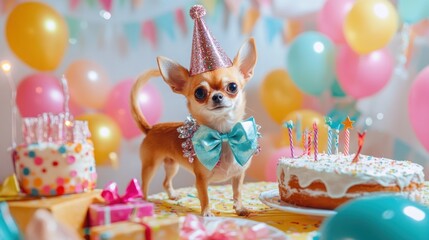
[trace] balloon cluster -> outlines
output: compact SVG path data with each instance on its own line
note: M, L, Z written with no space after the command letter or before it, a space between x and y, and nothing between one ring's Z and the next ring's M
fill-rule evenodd
M134 122L129 109L129 95L134 79L125 79L112 87L106 70L100 65L90 60L80 59L70 63L64 72L64 76L68 83L69 92L64 90L58 78L50 73L43 72L31 74L20 81L16 92L16 104L22 117L34 117L40 114L48 112L56 114L70 110L70 113L79 119L88 121L95 150L94 154L97 164L102 165L116 160L122 137L129 139L142 135ZM60 64L67 49L68 41L67 25L62 17L56 10L45 4L37 2L24 2L17 5L10 13L6 22L6 38L11 49L19 59L36 70L43 71L51 71L57 69ZM139 97L142 110L151 125L155 123L160 119L162 111L162 103L160 94L154 86L148 84L142 89ZM92 113L84 113L88 110ZM66 110L65 105L69 105Z

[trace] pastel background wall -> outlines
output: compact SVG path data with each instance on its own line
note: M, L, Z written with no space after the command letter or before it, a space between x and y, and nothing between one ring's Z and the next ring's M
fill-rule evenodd
M67 22L69 27L69 43L65 54L58 67L49 73L59 78L68 68L70 64L80 59L86 59L97 63L104 68L111 90L117 84L127 79L134 79L146 70L156 67L156 57L162 55L172 59L189 68L193 24L188 14L190 6L197 3L203 3L208 10L206 21L213 34L232 59L244 41L251 36L256 39L259 57L254 77L247 86L248 114L254 116L262 127L263 138L262 142L263 152L254 159L254 167L249 170L248 180L273 180L269 173L274 173L276 157L280 153L287 154L288 139L281 133L282 125L271 116L286 112L280 107L275 111L261 101L263 92L278 98L282 98L263 88L266 76L277 68L286 71L288 52L292 39L302 32L309 31L317 31L317 14L325 2L321 0L303 1L281 0L263 1L223 1L213 0L199 1L179 0L111 1L111 6L107 5L110 1L80 0L43 1L58 11ZM368 97L357 99L351 96L341 96L342 90L328 88L319 97L304 93L294 86L287 85L286 92L279 92L287 96L293 96L299 91L296 102L293 98L290 104L299 106L297 110L311 109L322 115L328 114L340 121L347 115L354 116L357 120L355 130L368 130L363 153L399 159L408 159L424 165L429 169L429 155L412 129L408 112L408 97L411 86L416 76L429 62L426 56L429 50L427 32L412 38L414 44L408 56L408 66L402 67L401 60L404 56L404 39L409 40L409 31L400 28L385 49L392 54L395 68L387 84L379 91ZM103 186L107 181L116 180L122 187L133 177L140 178L139 145L144 136L140 135L129 139L121 138L120 148L117 152L119 157L115 168L106 162L98 166L99 186ZM0 180L13 173L9 149L11 145L10 92L5 76L0 74ZM11 74L17 85L26 76L39 72L25 64L15 55L9 46L5 34L5 26L8 15L14 5L24 1L2 1L2 12L0 16L0 60L9 60L13 68ZM172 121L183 121L188 114L184 97L174 94L161 79L154 79L149 82L161 97L159 122ZM175 185L179 187L192 185L194 180L191 174L181 170L175 180ZM151 192L160 192L164 173L161 167L152 184ZM351 141L351 153L356 150L356 131L352 130ZM103 111L91 109L80 109L79 114ZM142 27L145 23L154 27L142 33ZM185 22L180 22L176 16L184 16ZM418 26L427 31L424 24ZM111 11L108 16L104 9Z

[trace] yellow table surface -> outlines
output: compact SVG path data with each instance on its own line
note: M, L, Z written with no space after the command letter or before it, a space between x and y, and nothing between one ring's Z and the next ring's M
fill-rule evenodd
M266 223L283 231L292 239L312 239L311 237L319 227L324 218L320 217L296 214L278 210L271 208L263 204L258 198L260 193L268 190L277 189L277 183L271 182L257 182L255 183L248 183L244 184L242 193L243 203L251 212L247 219ZM169 200L164 192L149 196L148 200L156 204L155 211L157 214L166 215L175 214L182 216L190 213L200 215L200 205L195 187L176 189L181 198L177 201ZM210 186L208 190L209 194L212 211L216 216L227 217L238 217L233 209L232 192L231 185L223 185L221 186ZM429 183L427 182L424 191L422 202L429 206Z

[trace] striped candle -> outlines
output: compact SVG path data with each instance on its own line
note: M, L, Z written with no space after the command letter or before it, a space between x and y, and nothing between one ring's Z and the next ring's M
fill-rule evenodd
M307 143L308 133L308 129L305 129L303 133L302 141L303 143L304 149L303 154L304 156L307 152L307 147L308 149Z
M292 133L293 127L293 121L291 120L286 123L288 129L288 133L290 142L290 145L291 157L294 158L294 154L293 137Z
M330 155L332 154L332 129L329 125L328 128L328 139L327 154Z
M349 151L350 137L350 131L351 130L347 129L345 131L345 138L344 151L344 155L347 156L349 155Z
M315 161L317 161L318 149L318 130L317 125L314 121L313 126L313 136L314 134L313 138L314 152L314 157Z
M307 155L310 156L311 152L311 131L309 131L307 137L308 137L307 146Z

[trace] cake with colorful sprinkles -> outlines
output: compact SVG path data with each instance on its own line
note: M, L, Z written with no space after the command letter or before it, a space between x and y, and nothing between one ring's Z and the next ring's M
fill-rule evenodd
M318 154L316 159L313 155L305 155L295 158L284 158L280 159L277 169L277 175L280 197L282 201L299 206L326 209L334 209L348 200L369 194L384 193L389 193L400 194L414 200L419 200L420 196L419 191L424 185L424 175L422 166L408 161L400 161L363 155L344 155L340 153L338 154Z
M73 121L72 118L63 114L56 115L50 114L44 114L35 118L23 118L23 132L24 142L16 147L13 152L14 167L23 192L35 196L50 196L86 192L94 189L96 184L97 175L95 167L94 154L94 149L92 144L89 139L90 135L87 122L83 121Z

